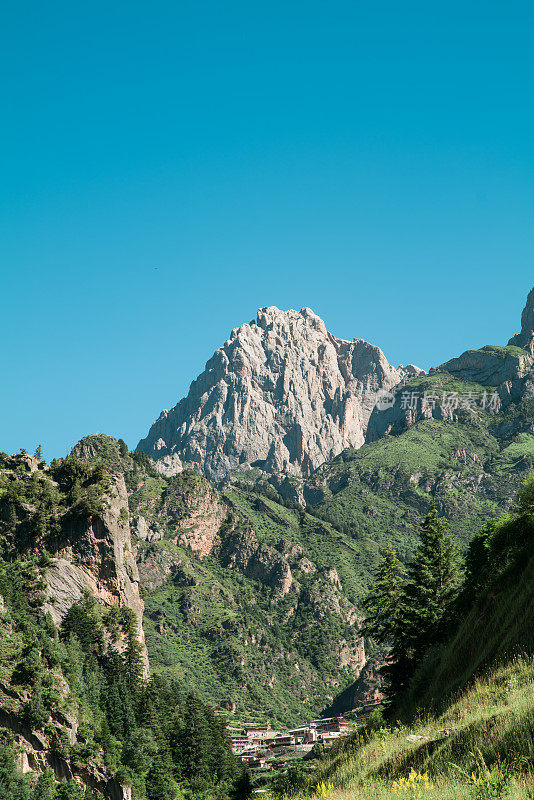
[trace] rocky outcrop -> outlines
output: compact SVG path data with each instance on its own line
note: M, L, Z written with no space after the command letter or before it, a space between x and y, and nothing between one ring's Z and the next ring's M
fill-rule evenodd
M509 346L514 346L524 348L534 357L534 287L529 293L524 310L523 309L521 320L521 331L510 339Z
M221 500L220 496L203 476L191 471L184 471L170 479L159 497L152 490L144 494L145 480L140 480L132 489L130 496L130 504L136 507L133 516L132 533L141 541L155 542L165 537L177 544L190 548L201 557L209 555L217 544L219 531L228 514L228 508Z
M243 573L246 577L262 582L272 589L274 598L281 598L289 592L292 584L292 575L290 566L286 559L274 549L258 541L251 528L239 530L225 536L222 542L220 552L220 559L223 566L231 568Z
M397 387L389 396L389 402L382 407L377 404L370 418L367 431L367 442L374 442L389 434L398 435L412 425L426 419L433 419L449 422L465 422L474 415L484 413L495 414L525 397L534 397L534 358L526 352L515 351L511 352L506 348L488 346L478 350L467 351L437 368L432 368L424 382L412 381L408 384ZM452 384L451 377L457 381Z
M470 350L430 371L430 374L441 372L446 372L462 380L474 382L487 387L499 387L508 382L514 387L519 384L532 369L533 359L528 353L512 352L504 348L487 346L477 350Z
M144 605L139 593L139 577L129 529L128 498L123 474L108 474L104 468L96 471L74 459L52 468L23 452L19 455L8 456L0 453L0 481L7 494L0 503L0 554L9 561L19 557L40 556L30 562L38 565L38 578L34 586L29 578L25 590L39 614L50 614L55 624L60 625L71 606L88 592L104 605L130 608L134 613L136 624L136 638L140 644L145 678L149 668L142 624ZM48 670L46 687L50 686L55 700L46 710L49 715L47 724L28 722L24 713L25 704L33 698L33 679L19 683L13 670L21 653L8 649L1 652L0 687L0 727L12 732L19 751L18 764L20 771L39 773L52 768L57 780L73 778L107 800L132 800L131 788L106 772L101 758L93 753L81 763L58 746L58 739L68 744L82 746L87 742L80 730L77 703L60 668ZM7 602L9 613L4 614L6 605L0 596L0 642L16 642L20 632L12 620L17 618ZM128 634L118 632L109 637L109 646L122 653L128 645ZM20 640L23 646L32 644L26 637Z
M53 562L46 572L47 588L47 599L43 610L50 613L55 623L60 624L71 605L82 597L83 591L88 591L105 605L126 606L134 611L137 621L137 636L142 647L146 676L148 676L148 657L145 644L142 623L144 604L139 594L139 577L134 550L130 535L128 507L128 498L123 475L112 477L102 512L97 515L81 515L66 513L61 520L61 533L49 542L50 553L53 557Z
M348 447L358 447L364 442L367 423L379 392L394 387L405 375L418 373L417 368L397 369L390 366L380 349L361 339L347 341L336 338L327 331L323 321L307 308L284 312L274 307L259 309L256 320L233 330L230 337L208 362L205 371L192 384L188 395L169 411L165 410L137 447L158 461L158 468L166 474L176 474L185 466L194 466L215 480L222 480L235 469L255 466L271 473L307 474Z
M130 537L128 498L123 473L102 474L99 479L86 473L83 491L78 484L78 499L71 495L72 485L62 486L56 482L49 467L23 452L12 456L1 455L2 479L7 486L17 487L12 502L12 523L7 525L0 512L1 534L0 543L10 558L27 553L40 553L44 550L52 557L45 573L46 594L43 611L49 613L56 624L60 625L70 607L88 592L105 605L131 608L137 620L137 638L142 647L145 675L148 676L148 658L142 626L144 604L139 594L139 577L136 562L136 552ZM40 493L49 499L45 509L40 503ZM29 492L32 502L25 501L25 492ZM89 505L83 505L83 492Z
M188 547L199 559L211 555L217 557L223 566L237 571L268 586L273 592L273 599L283 597L289 590L292 583L291 569L286 558L276 550L259 542L249 520L234 507L231 512L229 507L203 477L196 476L192 487L186 480L181 492L175 485L169 500L163 502L160 512L167 521L172 506L175 511L166 539L141 550L138 556L138 565L141 583L148 591L154 591L170 579L175 580L184 563L184 559L173 550L171 543ZM179 482L179 478L174 478L172 482ZM181 509L176 513L176 504Z
M176 530L176 542L190 548L201 557L210 555L218 543L221 526L228 516L228 508L217 499L210 487L208 492L199 492L194 500L188 504L188 508L180 520Z
M379 670L384 665L368 660L363 666L359 675L355 682L350 685L336 696L331 704L323 710L322 715L329 716L344 714L355 709L362 714L367 714L376 709L378 703L384 699L385 686L383 678Z
M143 515L139 515L132 520L131 527L131 531L136 537L142 541L154 542L163 538L163 533L157 525L150 525Z
M138 566L141 585L149 592L155 591L173 577L183 564L183 559L172 552L164 546L159 547L153 546L141 551L139 555Z
M366 437L367 442L373 442L389 434L398 435L411 425L425 419L435 419L450 422L463 422L471 415L483 412L497 413L513 403L525 398L534 397L534 288L529 294L522 315L522 331L510 340L507 347L487 345L477 350L469 350L437 367L431 369L425 379L419 382L416 377L401 383L388 393L383 392L369 419Z
M109 776L93 762L88 762L82 767L69 761L61 755L57 748L53 746L48 735L40 731L34 731L22 722L19 715L0 708L0 727L7 730L12 734L19 753L17 760L17 767L23 773L40 773L51 769L58 781L75 778L90 791L93 790L107 800L133 800L131 787L117 779ZM71 745L77 743L77 722L66 719L61 714L57 714L54 723L58 730L63 732Z

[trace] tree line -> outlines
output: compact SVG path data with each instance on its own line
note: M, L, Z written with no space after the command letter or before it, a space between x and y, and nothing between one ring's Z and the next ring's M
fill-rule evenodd
M419 531L419 541L411 561L405 568L399 561L392 547L387 547L376 572L374 587L364 603L366 617L362 632L382 646L385 657L381 672L385 679L390 702L395 706L406 690L429 652L451 638L468 612L484 595L485 590L521 556L525 541L532 538L534 521L534 475L521 487L513 511L489 522L473 538L462 561L459 557L459 549L448 522L434 509L426 516Z

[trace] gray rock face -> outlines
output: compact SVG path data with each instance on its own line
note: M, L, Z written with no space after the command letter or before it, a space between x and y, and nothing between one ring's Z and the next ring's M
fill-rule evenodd
M225 566L236 570L253 579L258 580L267 585L273 590L274 597L281 598L289 592L292 584L292 573L287 560L274 549L257 541L254 531L250 529L237 531L224 538L221 545L220 554L221 563Z
M441 372L446 372L463 380L473 381L487 387L498 387L507 382L513 385L518 384L532 370L533 358L526 353L509 352L502 348L487 346L477 350L466 351L460 356L449 361L437 368L431 370L430 374Z
M55 558L46 573L47 587L47 600L42 609L50 613L54 621L59 625L72 604L80 599L84 591L88 591L105 605L128 606L134 611L138 624L138 640L142 647L145 675L148 676L148 657L145 645L142 623L144 604L139 593L139 575L131 539L128 514L128 498L124 478L121 474L112 480L104 510L100 515L76 517L68 514L63 520L62 532L50 554Z
M514 346L521 347L527 350L530 354L534 356L534 287L529 293L525 307L522 313L521 322L521 332L512 337L508 344Z
M406 375L417 374L417 368L397 369L390 366L380 349L361 339L346 341L336 338L327 331L323 321L309 309L281 311L273 306L258 310L257 320L233 330L230 337L208 362L205 370L192 384L188 395L169 411L165 410L137 447L158 461L159 469L166 474L175 474L186 466L195 466L213 479L221 480L238 467L258 466L268 472L286 472L294 475L307 474L348 447L359 447L364 443L367 424L379 392L391 389Z
M157 541L163 538L163 532L154 526L150 526L144 516L139 516L132 520L130 526L133 534L139 539L143 541L149 541L147 542Z

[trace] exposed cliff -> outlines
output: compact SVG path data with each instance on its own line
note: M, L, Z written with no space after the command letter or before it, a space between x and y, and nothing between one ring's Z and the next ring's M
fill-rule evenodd
M291 723L319 712L336 694L356 678L366 660L355 603L360 596L352 545L326 524L237 486L220 494L204 477L187 469L172 477L161 475L143 452L121 454L118 443L109 437L91 435L75 448L95 468L101 465L125 477L141 584L146 592L145 630L152 666L158 673L172 675L221 709L231 707L241 718L245 715Z
M230 337L208 362L205 370L192 384L188 395L169 411L165 409L138 447L158 462L158 468L169 475L177 473L185 466L194 466L217 482L233 471L254 465L269 473L286 471L292 474L308 474L347 447L358 447L364 442L367 423L379 392L393 387L406 375L418 374L417 368L397 369L390 366L380 349L360 339L345 341L335 337L327 331L323 321L309 309L282 311L274 307L259 309L256 320L233 330Z
M128 659L133 640L140 659L140 674L148 678L148 659L142 624L144 605L139 593L139 577L129 530L128 499L123 476L92 468L77 459L71 458L50 467L25 453L15 456L2 455L0 465L0 577L13 596L7 610L2 600L0 610L7 613L1 621L0 639L8 646L0 648L0 726L12 732L22 750L20 765L23 770L36 771L52 768L58 779L74 776L110 800L126 800L132 796L129 787L111 777L96 748L81 761L73 756L87 746L87 723L73 696L74 691L58 666L61 651L58 641L58 630L75 604L97 601L92 635L101 637L102 654L124 654ZM20 605L20 597L13 593L14 580L28 605Z
M142 626L143 602L139 594L139 577L129 527L128 498L123 475L84 472L77 463L68 460L54 471L27 455L3 457L2 480L5 490L2 506L4 510L3 547L6 552L18 554L46 552L52 559L45 575L47 585L44 612L50 614L55 624L60 624L71 605L88 592L105 605L130 608L135 613L138 640L142 648L146 676L148 672L148 659ZM11 526L7 518L12 513L17 522Z
M521 322L521 331L510 339L509 345L523 348L527 350L530 354L534 356L534 287L528 295L525 307L522 313Z

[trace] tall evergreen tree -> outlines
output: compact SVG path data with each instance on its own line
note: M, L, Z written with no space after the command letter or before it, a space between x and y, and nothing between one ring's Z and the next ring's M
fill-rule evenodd
M419 535L419 545L408 568L408 575L392 628L391 663L384 669L394 695L404 688L427 649L442 637L446 612L459 584L458 552L455 540L450 531L450 525L445 519L440 518L436 509L432 509L423 522Z
M35 788L34 788L32 800L54 800L56 796L56 783L54 773L49 769L45 770L38 778Z
M234 786L230 794L230 800L248 800L253 795L254 791L249 769L246 765L241 774L236 781Z
M376 571L374 589L365 601L364 606L366 617L362 630L363 634L372 638L379 643L388 645L392 643L401 598L405 587L405 583L402 566L398 560L392 547L388 546L384 552L384 556Z

